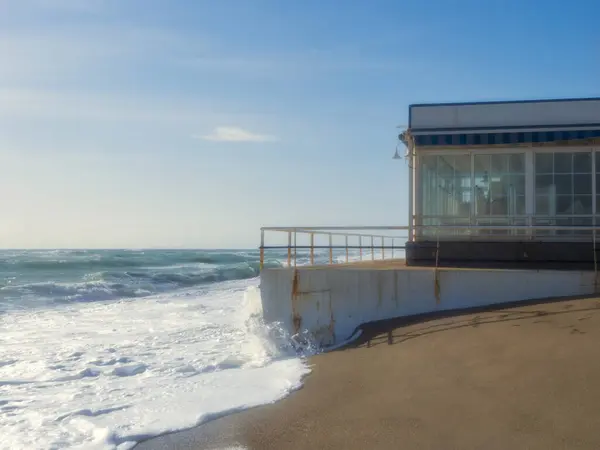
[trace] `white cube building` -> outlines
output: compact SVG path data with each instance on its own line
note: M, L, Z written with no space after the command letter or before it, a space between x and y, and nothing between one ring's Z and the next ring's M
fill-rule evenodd
M596 232L592 228L600 223L600 98L412 105L409 110L409 128L399 137L409 148L410 167L410 234L407 246L407 260L409 264L423 264L467 261L472 262L533 263L537 262L584 263L594 262Z

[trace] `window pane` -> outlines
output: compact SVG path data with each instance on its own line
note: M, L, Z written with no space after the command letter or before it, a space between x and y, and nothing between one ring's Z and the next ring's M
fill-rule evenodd
M421 203L421 211L424 216L435 216L435 219L423 219L430 220L432 225L443 224L452 224L453 217L462 216L469 217L471 201L471 174L470 155L441 155L437 156L426 156L421 160L420 175Z
M491 159L490 155L474 155L474 171L476 175L478 174L489 173L491 170Z
M525 175L510 175L510 177L508 181L510 186L514 188L515 194L516 195L525 195Z
M525 215L525 196L518 196L516 199L516 203L515 210L514 214L519 215Z
M572 196L558 195L556 198L556 215L569 215L573 214L573 207Z
M554 173L572 173L572 153L554 153Z
M596 172L599 173L600 173L600 152L596 152L595 154L595 158Z
M508 155L502 154L491 154L492 173L495 174L508 173Z
M592 195L592 183L591 174L575 174L574 177L574 194L587 194Z
M539 215L550 215L549 206L548 196L536 196L535 213Z
M535 169L537 174L547 173L545 174L553 173L553 153L536 153L535 156Z
M553 176L551 175L537 175L536 178L536 194L548 194L547 190L553 183Z
M573 156L573 171L576 173L591 173L592 170L591 165L591 153L585 152L586 153L575 153Z
M459 173L461 177L468 177L470 180L471 174L471 159L470 155L455 155L454 158L454 164L455 172L457 172L457 176Z
M510 154L509 157L509 169L511 173L525 173L525 154Z
M573 208L573 214L581 215L592 214L592 195L579 195L574 197Z
M438 156L437 165L437 176L446 178L453 176L454 172L452 157L444 156Z
M568 195L572 194L572 184L573 176L569 174L567 175L555 175L554 181L556 188L556 195Z

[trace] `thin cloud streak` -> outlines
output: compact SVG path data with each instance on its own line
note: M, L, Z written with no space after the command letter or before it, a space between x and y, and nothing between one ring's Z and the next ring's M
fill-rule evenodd
M215 128L211 134L205 135L193 135L192 138L215 142L228 142L247 143L251 142L255 143L260 142L272 142L280 140L276 136L264 134L259 134L248 131L238 127L226 126L221 126Z

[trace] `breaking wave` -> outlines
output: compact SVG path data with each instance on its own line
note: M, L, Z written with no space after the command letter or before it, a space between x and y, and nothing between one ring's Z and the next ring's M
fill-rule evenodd
M56 250L52 251L0 253L0 309L15 308L19 309L50 304L74 302L90 302L141 297L220 282L250 279L258 276L260 268L259 253L251 251L131 251ZM276 258L268 258L265 262L265 267L277 267L282 264Z

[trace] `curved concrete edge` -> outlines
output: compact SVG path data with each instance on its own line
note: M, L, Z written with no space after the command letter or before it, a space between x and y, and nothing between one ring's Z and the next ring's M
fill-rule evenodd
M595 290L595 273L591 271L517 270L492 269L422 268L354 268L350 266L333 268L325 267L264 269L261 275L260 289L264 320L268 322L279 322L292 334L307 330L322 346L331 346L347 340L361 324L375 321L434 312L463 309L529 300L594 294Z

